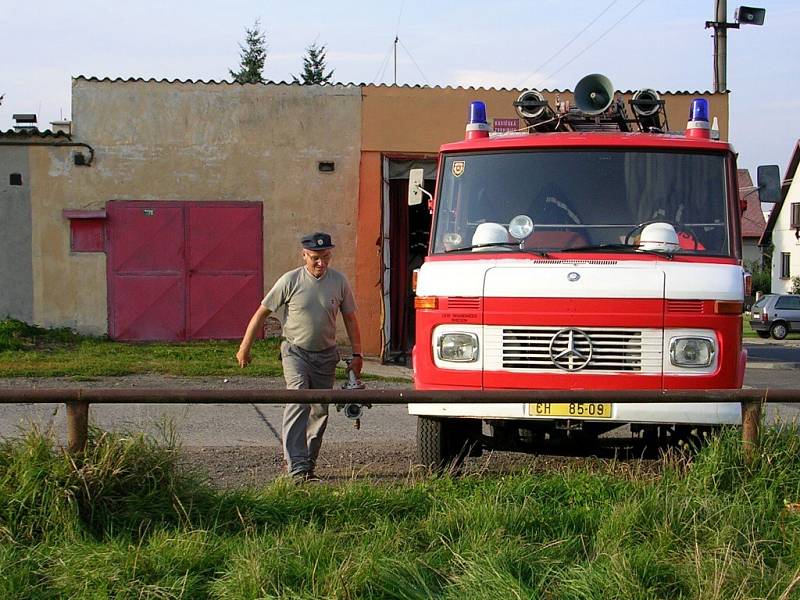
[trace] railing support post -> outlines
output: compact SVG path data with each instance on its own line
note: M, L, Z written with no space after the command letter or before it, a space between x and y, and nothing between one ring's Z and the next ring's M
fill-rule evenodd
M746 464L752 464L758 450L759 438L759 431L761 416L762 401L747 401L742 403L742 419L743 451Z
M72 454L77 454L83 452L86 447L88 439L89 403L85 400L78 399L73 401L67 401L66 406L67 440L68 451Z

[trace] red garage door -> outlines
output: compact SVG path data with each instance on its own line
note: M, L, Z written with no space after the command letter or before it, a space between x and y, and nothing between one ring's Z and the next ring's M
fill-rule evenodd
M109 335L115 339L136 341L151 340L225 339L241 337L253 311L262 297L262 207L260 203L227 202L223 203L114 201L108 203L108 283Z

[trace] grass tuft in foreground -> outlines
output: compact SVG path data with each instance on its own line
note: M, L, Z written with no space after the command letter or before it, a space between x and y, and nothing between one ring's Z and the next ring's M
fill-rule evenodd
M661 476L643 476L599 464L595 468L577 467L544 474L523 473L499 477L429 478L392 486L355 481L339 486L295 486L281 479L264 488L219 492L180 467L179 453L170 434L158 443L143 436L94 432L85 456L73 460L54 445L50 436L34 431L0 448L0 597L27 598L440 598L603 598L686 598L719 599L800 597L800 514L792 507L800 498L800 441L795 430L766 430L761 453L752 467L743 465L738 432L732 431L712 440L694 459L674 453L661 460Z

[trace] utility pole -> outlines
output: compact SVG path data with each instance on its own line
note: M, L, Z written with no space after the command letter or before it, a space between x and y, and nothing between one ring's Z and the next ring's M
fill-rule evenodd
M727 88L727 79L726 75L727 65L727 29L729 24L726 22L727 16L727 4L726 0L715 0L714 48L714 92L724 92Z

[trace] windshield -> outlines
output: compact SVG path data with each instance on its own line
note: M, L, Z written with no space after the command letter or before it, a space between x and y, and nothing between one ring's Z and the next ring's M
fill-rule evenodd
M569 249L638 246L642 232L650 223L659 223L655 228L663 233L663 223L670 224L677 235L676 254L731 255L728 208L726 198L725 159L723 155L650 151L592 150L527 151L445 156L437 210L433 252L472 251L512 252L521 250L519 243L506 232L513 217L525 215L534 222L533 232L522 245L522 249L553 251Z

